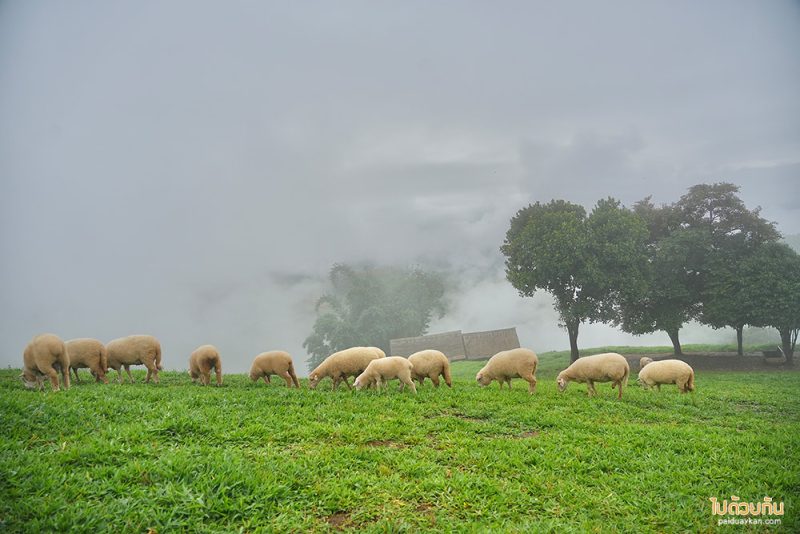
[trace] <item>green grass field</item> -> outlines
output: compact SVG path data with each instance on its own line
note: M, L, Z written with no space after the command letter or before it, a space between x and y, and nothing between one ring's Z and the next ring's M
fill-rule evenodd
M224 388L194 386L185 373L163 372L161 384L96 384L86 382L61 393L25 391L14 370L0 371L0 531L223 532L364 530L368 531L637 532L689 532L742 531L742 527L718 526L708 497L760 502L766 495L785 505L781 525L748 527L755 531L800 532L800 372L729 373L707 372L697 375L695 396L679 395L674 386L655 392L641 390L633 379L620 402L608 384L598 386L599 397L589 399L584 385L572 384L564 394L557 393L554 374L566 365L565 354L542 355L537 393L529 397L526 383L516 380L514 390L478 387L473 378L481 362L454 364L454 389L422 387L416 397L406 392L331 392L329 379L316 390L290 390L281 385L252 384L244 375L226 375Z

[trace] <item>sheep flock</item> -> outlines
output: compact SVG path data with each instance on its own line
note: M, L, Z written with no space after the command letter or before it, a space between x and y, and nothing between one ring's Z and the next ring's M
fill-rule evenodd
M26 388L42 390L46 380L50 380L52 391L70 388L70 369L79 382L78 368L88 368L96 381L107 383L109 369L117 370L117 381L123 383L122 367L133 383L130 365L144 365L147 370L146 382L159 382L158 373L161 369L161 345L155 337L148 335L134 335L116 339L106 344L92 338L81 338L65 342L52 333L34 336L24 349L22 381ZM343 382L348 388L381 390L391 380L399 380L401 392L407 385L412 394L418 393L414 380L421 386L428 377L438 389L441 376L448 387L452 387L449 360L442 352L430 349L420 351L407 357L386 355L380 348L358 346L333 353L309 373L308 388L315 389L324 378L331 378L333 391ZM604 353L580 358L558 374L556 381L558 390L564 393L569 382L586 383L589 396L597 395L594 383L611 382L611 388L618 390L617 398L621 399L630 374L630 366L625 357L616 353ZM476 381L482 388L497 380L501 390L506 383L510 390L513 377L528 381L530 395L536 393L538 357L531 349L517 348L496 353L475 376ZM687 363L675 359L656 361L645 357L640 360L639 383L646 389L659 389L662 384L675 384L681 393L695 392L694 371ZM261 353L254 358L249 375L254 382L263 379L268 385L272 375L284 378L287 388L301 388L290 353L275 350ZM204 386L210 384L210 370L215 369L217 387L222 385L222 359L218 350L212 345L201 345L189 355L188 373L192 381ZM352 376L355 380L352 387L349 380Z

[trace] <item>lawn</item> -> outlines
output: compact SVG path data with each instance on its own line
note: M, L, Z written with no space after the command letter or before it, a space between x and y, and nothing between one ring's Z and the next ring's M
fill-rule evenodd
M226 375L223 388L195 386L185 373L162 372L162 384L80 384L60 393L25 391L14 370L0 371L0 531L186 531L219 532L368 530L393 532L429 530L526 532L537 531L711 532L742 527L719 527L708 497L758 503L766 496L785 504L781 525L748 527L753 530L799 532L800 455L800 372L698 373L696 395L680 395L673 386L645 392L632 381L620 402L608 384L598 385L599 397L587 398L585 385L571 384L564 394L557 393L554 377L566 360L561 353L542 356L537 393L529 397L526 383L516 380L512 391L478 387L473 378L481 362L454 363L454 388L433 389L429 382L414 396L407 392L331 392L329 379L316 390L288 390L282 385L253 384L244 375Z

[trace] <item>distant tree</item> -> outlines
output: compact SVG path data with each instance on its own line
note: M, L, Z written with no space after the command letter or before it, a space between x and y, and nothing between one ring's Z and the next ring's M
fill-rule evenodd
M751 311L748 321L752 326L773 327L778 330L781 338L781 347L786 357L788 365L793 365L793 356L800 330L800 256L784 243L764 243L751 255L743 261L740 268L741 276L748 281L737 295L738 299L749 304Z
M580 324L584 322L611 321L615 319L622 294L639 284L642 276L644 257L643 253L647 230L640 218L611 198L599 201L589 217L582 206L557 199L546 204L536 203L519 210L512 219L501 251L506 257L506 277L522 296L531 296L538 290L548 291L555 299L554 306L569 337L572 362L579 357L577 341Z
M634 211L644 222L648 229L646 253L648 259L639 291L631 290L624 294L616 324L627 332L639 335L659 331L665 331L671 340L675 355L682 355L679 332L683 325L694 317L697 309L698 257L690 252L703 249L705 238L703 233L681 228L676 210L671 206L654 207L649 197L634 205Z
M438 274L415 268L404 269L398 268L356 267L345 264L335 264L329 272L330 290L317 301L317 317L311 333L302 344L311 356L308 362L313 368L331 353L353 346L376 346L389 353L389 339L416 336L426 333L431 319L435 316L442 317L445 311L445 287L443 278Z
M681 228L704 237L694 241L689 252L696 258L698 310L697 317L703 323L716 328L729 326L736 330L739 355L743 353L743 330L745 325L750 324L750 303L742 302L740 295L749 279L741 271L740 264L750 258L761 244L776 241L781 237L773 224L760 217L760 207L749 211L738 195L739 187L725 182L713 184L700 184L692 187L675 205L680 217Z

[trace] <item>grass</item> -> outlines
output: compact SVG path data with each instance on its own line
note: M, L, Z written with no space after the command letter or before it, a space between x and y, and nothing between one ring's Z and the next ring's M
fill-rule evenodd
M0 371L0 531L178 531L223 532L360 530L390 532L435 530L524 532L537 531L715 532L718 528L708 497L758 502L768 495L785 506L779 527L748 527L754 530L799 532L800 460L800 372L740 373L708 372L698 375L695 398L665 387L660 394L631 385L620 402L607 384L598 388L600 396L587 399L585 386L572 384L564 394L557 393L553 377L564 365L565 353L542 354L537 393L529 397L526 383L516 380L514 389L480 388L473 381L480 361L454 364L454 389L422 387L418 394L332 391L327 380L315 391L252 383L243 375L226 375L224 388L194 386L185 373L163 373L160 386L140 383L123 385L84 383L61 393L25 391L13 370Z

